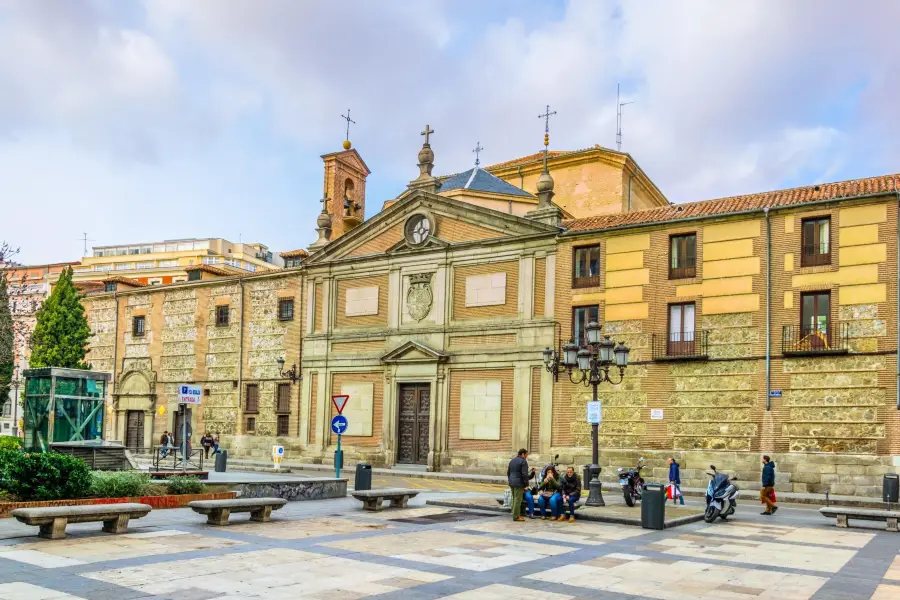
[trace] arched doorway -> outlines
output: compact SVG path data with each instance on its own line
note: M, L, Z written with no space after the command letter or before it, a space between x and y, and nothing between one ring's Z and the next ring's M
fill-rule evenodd
M153 407L155 403L156 376L153 372L132 370L124 372L120 377L115 396L116 402L116 428L117 438L122 441L127 448L133 452L141 452L153 446Z

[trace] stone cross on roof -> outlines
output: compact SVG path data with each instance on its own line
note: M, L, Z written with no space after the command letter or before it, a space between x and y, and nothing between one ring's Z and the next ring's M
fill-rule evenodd
M424 144L429 146L429 138L430 134L434 133L434 129L430 129L430 125L426 124L425 130L421 132L421 135L425 136L425 140Z

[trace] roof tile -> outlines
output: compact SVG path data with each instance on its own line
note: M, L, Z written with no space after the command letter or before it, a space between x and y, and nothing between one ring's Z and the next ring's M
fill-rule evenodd
M680 204L638 211L566 220L561 224L571 231L601 230L630 225L647 224L707 216L726 215L745 211L788 206L820 200L836 199L867 194L887 193L897 191L897 183L900 173L853 180L794 188Z

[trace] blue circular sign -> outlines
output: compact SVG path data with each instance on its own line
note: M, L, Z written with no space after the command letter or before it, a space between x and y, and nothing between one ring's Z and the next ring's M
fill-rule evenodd
M339 435L344 433L347 429L348 425L348 421L346 417L342 415L335 415L332 419L331 424L331 428L334 433Z

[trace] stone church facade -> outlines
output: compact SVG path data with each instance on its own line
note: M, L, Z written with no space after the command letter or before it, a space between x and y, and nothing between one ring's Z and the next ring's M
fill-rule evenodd
M290 269L238 277L203 266L192 282L90 294L84 300L94 335L88 360L115 377L107 432L133 446L149 446L179 424L176 385L189 382L204 386L204 405L189 417L196 431L217 432L234 457L268 458L272 444L284 445L291 461L331 463L336 443L330 429L332 394L349 394L344 461L417 469L501 473L514 450L526 446L540 462L559 452L562 464L589 463L590 433L584 410L592 391L544 368L542 348L559 348L596 318L606 334L632 348L623 383L602 386L601 464L604 478L643 455L659 478L669 455L680 457L686 485L701 485L710 462L755 482L760 454L771 453L779 464L779 490L873 495L900 452L897 372L898 196L893 175L672 206L630 156L600 148L530 157L446 177L433 177L434 154L428 142L419 154L419 175L402 194L364 220L367 167L355 149L324 155L326 196L318 223L319 238L308 250L285 253ZM285 374L295 364L298 378Z

